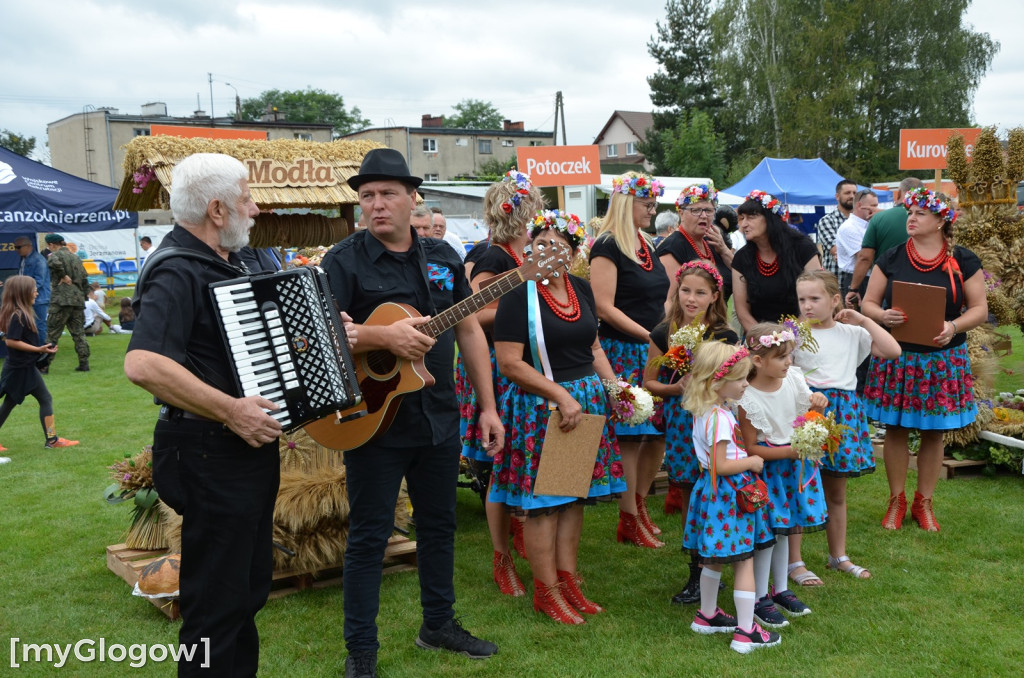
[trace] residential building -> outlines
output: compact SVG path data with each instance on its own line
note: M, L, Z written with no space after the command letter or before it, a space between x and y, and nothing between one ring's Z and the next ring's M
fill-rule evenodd
M424 114L419 127L400 127L396 126L364 129L341 137L347 140L372 140L399 151L404 154L409 164L411 173L428 181L447 181L460 177L473 177L484 164L496 160L503 162L515 157L517 146L553 145L554 132L526 131L523 122L504 121L502 130L480 130L443 127L443 117Z
M649 112L623 111L615 110L594 141L594 145L598 145L602 173L617 174L630 170L642 169L648 172L652 171L653 167L639 150L639 143L645 140L648 130L653 127L653 115Z

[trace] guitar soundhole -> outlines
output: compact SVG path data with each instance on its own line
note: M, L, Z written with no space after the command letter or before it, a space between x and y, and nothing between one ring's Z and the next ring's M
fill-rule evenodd
M366 362L367 371L372 375L379 378L385 377L391 374L395 369L397 365L397 357L385 350L374 351L367 353Z

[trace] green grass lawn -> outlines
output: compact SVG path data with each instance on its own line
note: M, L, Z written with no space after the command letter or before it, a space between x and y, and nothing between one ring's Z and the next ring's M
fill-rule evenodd
M927 535L909 520L898 533L884 532L879 524L887 497L884 470L850 482L849 552L856 563L869 567L875 577L867 582L825 571L825 534L805 537L804 557L827 585L797 592L815 612L783 630L783 646L741 658L728 649L728 636L698 636L688 629L696 608L669 606L668 599L682 586L687 562L680 552L680 518L662 516L659 497L650 504L669 546L656 552L615 544L616 507L605 503L587 510L580 561L590 597L609 609L580 628L563 627L532 611L529 600L500 597L490 577L491 549L480 499L469 490L459 490L456 574L457 608L465 627L500 644L500 655L483 663L417 649L412 645L420 622L416 573L387 575L382 590L380 674L384 676L776 676L1020 675L1024 656L1019 618L1024 606L1024 484L1020 475L970 476L939 483L935 508L944 531ZM128 522L128 505L106 506L101 494L109 482L106 466L149 443L156 410L149 395L127 383L120 368L128 336L105 334L90 340L92 372L78 374L71 339L65 335L47 381L54 396L58 433L83 442L70 450L46 450L33 399L16 409L0 433L12 462L0 467L0 594L0 674L11 675L10 638L29 643L72 643L84 638L122 644L175 642L178 622L169 621L146 601L131 597L126 583L105 569L104 548L120 541ZM342 638L342 588L308 591L270 602L258 618L262 636L261 673L267 676L333 676L341 673L345 654ZM73 660L68 675L172 675L171 665L84 664ZM1018 349L1003 362L1016 375L1000 375L1001 390L1021 383L1021 334L1013 330ZM17 675L52 675L54 668L26 663ZM518 570L532 593L528 566L517 560ZM731 588L720 596L722 607L732 610Z

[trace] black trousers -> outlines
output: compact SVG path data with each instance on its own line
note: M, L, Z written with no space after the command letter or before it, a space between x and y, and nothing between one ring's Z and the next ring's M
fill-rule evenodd
M254 616L267 601L272 581L272 517L279 483L280 463L277 442L254 449L218 423L175 419L158 422L154 435L154 482L161 499L183 516L180 580L180 604L183 621L178 640L187 648L196 644L201 648L190 661L179 661L178 676L255 676L258 668L259 638ZM201 643L208 638L210 666L204 670L200 665L205 659Z
M350 522L343 574L344 639L349 652L377 651L378 647L376 619L379 611L383 561L388 540L393 532L395 506L402 479L406 479L416 525L417 559L424 622L431 628L438 628L454 616L455 595L453 587L456 483L458 478L460 446L458 435L437 446L394 448L378 447L371 443L345 453L347 491L350 505Z

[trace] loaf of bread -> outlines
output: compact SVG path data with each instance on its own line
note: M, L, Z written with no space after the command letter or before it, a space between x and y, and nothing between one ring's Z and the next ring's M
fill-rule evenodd
M139 591L145 595L176 595L179 589L180 553L172 553L158 559L147 565L140 573L138 581Z

